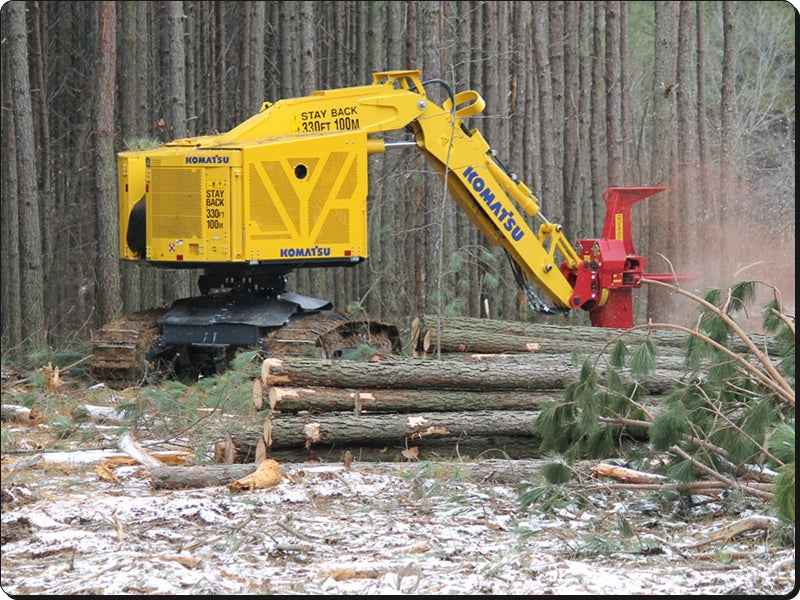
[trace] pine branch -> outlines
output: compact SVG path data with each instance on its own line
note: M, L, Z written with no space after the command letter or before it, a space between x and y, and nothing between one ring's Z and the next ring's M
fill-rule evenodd
M721 318L736 334L745 344L764 368L767 374L759 370L743 357L696 330L674 324L659 324L649 323L642 327L664 329L672 329L684 332L705 342L727 355L738 363L747 371L791 405L795 407L795 391L773 365L767 354L759 349L752 340L726 312L706 300L679 287L677 283L671 284L642 277L641 282L671 289L677 293L687 297L700 304Z

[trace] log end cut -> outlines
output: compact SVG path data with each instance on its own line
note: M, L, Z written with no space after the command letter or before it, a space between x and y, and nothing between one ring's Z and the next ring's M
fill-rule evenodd
M279 464L274 460L269 459L262 462L256 471L231 483L227 487L232 491L238 491L244 489L251 490L272 487L278 484L281 478L281 470Z

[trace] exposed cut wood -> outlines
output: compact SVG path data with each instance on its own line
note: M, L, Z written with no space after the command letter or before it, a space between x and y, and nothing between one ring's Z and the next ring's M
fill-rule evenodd
M159 461L162 465L185 465L190 459L194 457L194 453L183 451L172 451L168 452L151 452L150 455ZM133 466L141 463L127 455L120 455L108 458L103 464L108 468L113 469L124 466Z
M255 410L261 410L264 406L264 386L261 378L259 377L253 378L252 398Z
M279 464L274 460L269 459L262 462L256 471L232 482L227 486L230 490L235 491L245 489L249 490L260 489L275 486L280 482L281 476L281 470Z
M615 465L602 463L592 467L590 470L593 476L600 478L610 478L619 481L629 483L648 483L661 482L667 479L662 475L643 472Z
M100 464L95 467L95 471L101 479L110 482L117 483L121 483L120 479L113 471L103 464Z
M163 463L148 452L136 441L130 433L125 433L120 439L118 443L119 448L128 455L142 465L150 467L162 465Z

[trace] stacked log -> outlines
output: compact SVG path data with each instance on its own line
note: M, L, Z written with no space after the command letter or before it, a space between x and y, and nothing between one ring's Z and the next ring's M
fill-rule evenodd
M656 343L664 356L680 356L688 337L687 333L673 329L651 328L643 327L629 330L586 326L574 326L459 317L440 317L428 315L414 318L411 330L412 353L417 356L429 356L439 352L446 354L458 353L535 352L543 354L594 354L609 350L612 344L621 339L631 346L648 339ZM773 354L779 350L775 340L762 334L752 334L751 339L755 344ZM745 342L739 339L732 339L730 348L740 353L748 351Z
M226 447L227 462L252 461L259 443L269 457L292 455L299 459L337 460L347 451L376 461L382 455L391 460L435 454L478 453L491 449L518 458L536 457L538 444L532 426L543 403L560 399L566 387L578 379L582 365L572 357L577 353L587 356L609 350L621 331L584 327L537 325L468 318L433 320L416 318L411 331L415 356L393 356L367 362L296 357L267 357L253 376L253 403L258 415L264 414L264 431L241 432ZM625 369L616 369L623 380L636 381L649 392L644 405L654 406L685 374L679 352L686 335L668 331L651 332L659 345L675 350L661 355L658 368L647 377L635 377ZM602 376L607 368L605 360L597 360L596 372ZM440 346L437 354L430 352L433 342Z

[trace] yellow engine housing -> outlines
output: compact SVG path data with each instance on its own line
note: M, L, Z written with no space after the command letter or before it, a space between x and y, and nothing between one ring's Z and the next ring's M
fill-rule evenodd
M368 141L364 131L341 131L310 136L286 135L261 140L220 145L191 143L198 140L184 140L152 150L119 153L120 208L120 257L130 260L143 260L163 266L206 266L210 263L277 264L311 264L315 263L354 264L368 257L366 200L368 193ZM145 197L146 218L144 255L129 246L126 236L134 206Z

